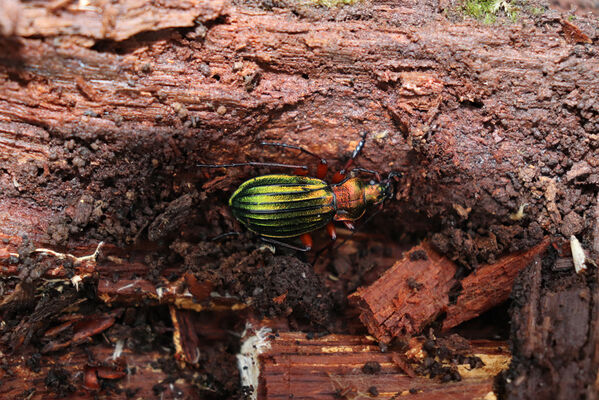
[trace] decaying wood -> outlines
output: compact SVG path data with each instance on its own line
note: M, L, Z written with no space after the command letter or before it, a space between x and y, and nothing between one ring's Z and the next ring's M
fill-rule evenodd
M540 241L544 233L589 236L586 222L591 221L597 175L591 170L570 180L562 179L583 160L591 169L598 166L596 133L599 65L592 46L567 42L560 18L550 10L539 16L520 14L523 24L488 26L469 20L454 22L438 13L438 3L363 4L341 10L285 7L261 10L260 5L219 3L205 13L200 8L214 3L187 3L179 8L155 8L142 1L137 9L145 21L179 20L178 27L187 27L190 19L177 17L182 9L207 24L194 28L164 31L127 40L98 42L99 38L120 40L149 27L118 11L126 2L77 11L78 3L66 2L58 8L39 2L27 3L16 24L15 35L60 35L66 42L15 37L2 39L6 50L0 61L0 141L3 145L2 207L31 216L15 227L22 231L51 228L46 240L64 244L83 231L110 241L129 242L139 234L163 208L164 197L173 200L197 181L197 162L229 162L260 158L265 152L258 144L263 139L301 144L331 160L334 168L355 144L362 129L374 132L360 163L380 171L401 170L404 174L397 196L404 201L388 208L395 222L412 221L415 212L428 216L405 229L430 229L430 220L439 220L442 229L433 236L433 245L466 263L491 262L500 253L528 248ZM70 21L82 15L77 37L95 41L91 49L68 40ZM81 214L66 230L56 229L56 219L71 223L82 199L90 198L94 212ZM29 31L27 16L34 11L51 15L46 28ZM593 41L596 20L577 19L576 26ZM107 22L107 30L97 29L86 18ZM114 211L129 207L136 209L128 218ZM219 188L232 189L230 178L219 184ZM517 223L511 217L523 206L524 211ZM282 162L290 156L268 153ZM140 203L149 207L149 214L141 213Z
M443 329L447 330L475 317L507 300L511 293L516 276L529 265L533 258L544 252L549 244L547 239L538 245L527 251L515 253L501 258L494 264L482 266L464 279L460 281L461 290L455 304L451 304L445 311L446 315L443 321Z
M246 237L228 254L209 238L237 229L225 210L227 196L243 179L264 171L202 171L195 164L254 160L309 161L288 153L267 152L258 144L264 140L299 144L329 159L332 170L340 167L364 130L371 133L358 163L365 168L402 172L394 200L387 205L378 227L391 238L399 231L428 237L431 246L459 264L473 269L496 265L496 269L481 270L461 282L463 290L456 305L449 305L448 292L456 284L454 261L444 261L439 280L395 280L405 292L409 282L418 301L430 294L428 310L406 301L414 322L390 309L388 327L372 330L384 342L401 333L415 333L446 309L450 326L488 306L471 296L504 266L515 272L515 264L502 264L500 256L521 251L527 254L547 236L575 236L598 253L597 216L599 93L598 20L583 17L569 22L552 10L532 14L536 1L520 11L518 21L487 25L463 16L460 6L440 1L371 2L330 9L303 4L221 0L162 3L147 1L3 1L0 10L0 269L2 353L21 339L23 355L44 348L40 336L49 329L80 332L84 344L65 336L52 342L70 371L82 371L89 389L120 375L87 363L82 350L96 347L86 343L122 326L132 328L141 309L169 304L176 331L191 341L173 346L184 367L203 371L200 376L229 375L201 392L224 396L236 393L231 381L237 377L205 354L226 354L230 364L234 346L199 338L209 349L198 354L189 326L206 310L214 283L201 277L219 255L223 267L279 265L288 272L295 263L281 257L269 264L244 246L252 243ZM528 360L514 370L532 385L507 383L509 394L542 382L549 388L559 385L554 376L536 379L533 349L547 355L538 365L553 366L568 356L551 343L541 350L537 332L523 329L513 337L528 345L515 347ZM591 286L550 292L547 305L538 300L547 286L533 286L519 297L538 308L548 325L559 312L558 292L574 305L577 292L585 306L596 298ZM65 254L88 255L101 240L121 252L120 261L95 265L41 257L30 250L43 247ZM75 322L97 314L106 316L91 329L64 320L69 303L89 298L107 310L80 309ZM579 363L573 391L594 393L596 359ZM14 380L10 396L24 385L43 395L47 391L39 377L19 372ZM289 280L317 285L318 279L297 264L290 274L273 276L290 287ZM294 312L285 295L273 289L263 312ZM565 346L594 356L596 321L588 322L588 344ZM333 302L318 285L313 298L325 300L317 323L325 325ZM160 370L144 373L143 398L152 392L147 383L163 379ZM137 368L158 353L145 348L130 359ZM564 328L551 336L546 329L541 332L561 344L571 333ZM227 280L238 294L248 290L248 281ZM172 342L171 331L147 329L155 336L170 338L153 349ZM506 274L505 287L489 297L505 300L510 274ZM349 278L338 286L355 289L361 279ZM224 338L232 327L224 323L214 330ZM471 393L491 392L487 379ZM19 357L2 356L11 366L23 362ZM116 318L110 310L129 307ZM382 307L372 295L368 307ZM261 289L253 282L251 297Z
M258 399L286 399L291 394L298 399L349 399L372 398L389 399L401 396L417 399L464 399L483 398L493 391L493 377L508 366L510 356L504 341L474 341L469 343L467 354L481 359L484 364L472 369L469 365L455 365L461 377L461 381L441 382L442 377L412 376L402 369L406 366L393 360L399 359L410 365L416 365L423 362L426 356L422 349L422 342L414 340L407 350L382 352L379 346L371 339L362 336L334 335L307 338L306 334L290 332L270 336L268 349L260 355L260 373Z
M476 271L460 281L455 276L457 268L454 263L440 255L426 243L412 248L407 254L370 286L359 289L348 298L361 310L360 318L372 335L382 342L389 342L392 338L410 336L422 332L423 328L445 313L442 326L446 330L459 325L506 301L510 295L514 280L519 272L529 265L531 260L547 248L550 241L546 240L526 252L515 253L501 258L494 264L480 266ZM456 302L452 303L450 298L459 292Z
M203 1L199 0L186 0L175 3L167 4L131 0L109 3L96 1L84 2L72 0L58 0L50 2L37 1L20 3L13 1L15 9L12 13L12 34L23 37L42 36L42 37L67 36L82 37L80 44L87 43L91 46L98 39L124 40L142 32L178 27L190 27L216 18L224 13L227 3L222 0Z
M455 264L431 249L429 244L424 243L408 251L406 256L383 274L378 280L368 287L359 289L348 298L361 309L360 319L365 325L370 333L380 341L387 343L397 336L404 337L420 333L425 326L430 323L446 309L449 304L449 293L457 282L454 276L457 270Z
M162 352L152 352L136 353L125 349L119 358L113 359L115 350L114 346L97 345L84 348L75 348L61 356L51 355L20 354L13 356L3 357L3 367L0 371L2 382L0 386L0 397L8 399L55 399L59 398L80 399L91 399L101 390L113 399L143 398L150 399L160 396L165 399L190 398L198 395L192 383L184 380L169 381L169 374L156 367L162 362L169 359L172 355ZM128 366L136 368L127 370Z
M565 253L562 257L551 251L543 256L537 256L526 270L519 276L514 289L514 311L512 315L513 350L520 356L513 360L504 382L507 399L533 399L546 398L559 399L584 398L597 399L596 377L599 370L599 353L597 345L599 334L598 314L599 310L599 293L597 288L598 274L595 268L586 270L579 274L575 274L570 254Z

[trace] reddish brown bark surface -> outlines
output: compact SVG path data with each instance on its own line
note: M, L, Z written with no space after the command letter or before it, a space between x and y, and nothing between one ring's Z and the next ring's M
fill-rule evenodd
M568 399L573 397L595 399L597 395L596 377L598 368L599 354L597 343L599 336L597 321L599 308L599 294L597 290L597 270L593 269L577 274L570 272L573 267L571 256L567 252L561 255L551 249L542 257L536 257L526 270L521 273L514 286L512 324L513 351L520 356L513 360L503 382L505 397L512 399L537 399L541 398Z
M405 174L397 196L404 200L391 208L396 222L413 221L415 211L428 217L402 227L412 230L440 223L432 244L466 262L492 261L498 253L528 248L548 233L577 234L589 239L597 174L596 102L598 67L594 46L566 42L561 22L551 10L538 17L520 16L527 26L483 26L473 21L453 22L438 13L438 5L419 3L366 5L340 10L277 8L273 12L256 6L224 4L204 13L189 2L190 14L207 23L194 29L166 30L118 42L111 41L115 32L136 31L127 25L93 34L82 28L76 39L57 22L53 30L27 32L29 9L47 8L34 1L20 15L14 32L26 35L58 35L54 42L31 39L3 39L1 131L4 146L3 207L27 208L29 220L49 229L49 240L64 244L79 232L120 243L132 241L168 203L187 191L198 180L197 161L241 161L265 154L257 144L260 140L279 140L305 145L335 162L354 146L362 129L374 132L360 163L382 171L401 170ZM59 22L77 14L82 26L92 26L84 17L113 15L100 9L76 11L75 2L52 13ZM595 21L580 19L577 26L593 41ZM156 20L157 9L143 6L138 10L149 21ZM517 223L508 217L526 203L523 216ZM240 179L220 181L218 188L231 189ZM159 9L170 22L179 9ZM80 37L90 42L91 49L76 45ZM137 26L137 20L123 15L123 23ZM130 216L114 211L134 207ZM61 211L43 214L50 206ZM273 158L283 161L285 157L270 152ZM84 210L87 200L92 212Z
M384 273L378 280L368 287L359 289L350 296L350 301L356 304L361 311L360 318L372 335L382 342L387 343L397 336L406 337L419 333L446 309L449 304L449 293L457 282L454 276L457 270L455 264L431 249L429 245L425 243L408 251L405 257Z
M481 273L462 280L471 270L534 247L546 237L577 236L586 248L598 251L597 203L599 130L599 69L596 18L571 20L534 2L523 6L515 23L499 15L499 24L487 25L463 16L460 6L438 1L376 2L333 8L265 1L106 2L4 0L0 12L0 294L0 348L3 365L21 365L21 356L49 351L56 366L34 376L19 370L14 381L45 395L61 396L66 388L87 386L86 397L123 381L122 370L110 370L83 357L85 350L123 339L135 366L171 348L172 354L144 379L139 393L159 395L173 382L182 382L191 397L223 398L240 395L235 357L246 318L281 317L285 329L365 333L345 300L357 287L370 284L397 258L397 249L412 247L423 237L454 266L439 270L446 283L463 281L462 306L477 287L468 285ZM217 235L239 229L225 208L228 196L242 180L268 170L200 170L197 163L257 160L313 162L301 156L263 150L262 140L300 144L330 160L331 169L339 169L364 130L371 133L357 164L384 172L401 172L394 200L367 227L330 258L321 257L316 271L298 255L273 254L249 234L212 241ZM592 394L598 360L579 362L576 384ZM409 332L416 333L438 315L438 309L413 311L422 317ZM588 348L596 343L596 321L588 320ZM528 378L537 365L524 361L518 371ZM543 375L530 381L554 387L557 380ZM59 386L53 383L60 368L72 372ZM78 258L92 254L101 240L107 244L94 260ZM559 352L550 354L551 366L566 356ZM532 304L533 288L519 297ZM154 391L148 383L167 379ZM531 354L515 346L518 356ZM583 292L592 294L592 279Z
M434 376L412 376L403 369L407 364L419 369L427 356L422 350L422 343L412 341L414 347L402 352L395 351L383 352L374 341L360 336L334 335L307 338L304 333L284 333L269 340L270 346L260 357L261 383L258 399L287 399L289 393L296 393L293 398L308 399L327 399L344 398L348 399L371 398L391 399L401 396L417 399L464 399L483 398L493 391L493 377L506 366L510 358L503 341L475 341L468 343L461 353L484 360L484 364L473 368L463 359L462 363L454 362L453 369L461 374L459 382L451 379L442 383L444 374ZM395 359L406 360L398 364Z

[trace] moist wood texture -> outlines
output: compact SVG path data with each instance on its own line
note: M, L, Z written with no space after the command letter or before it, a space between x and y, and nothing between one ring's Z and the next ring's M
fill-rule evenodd
M260 389L257 399L287 399L292 392L294 398L307 399L340 399L374 398L389 399L405 396L416 399L464 399L483 398L492 392L494 376L505 367L509 361L509 354L505 351L504 342L496 341L474 341L469 344L468 354L482 358L486 365L471 369L465 365L457 366L462 378L457 382L441 382L439 377L415 376L403 370L408 365L416 365L424 360L421 343L413 340L413 347L404 352L382 352L378 345L371 340L361 336L339 335L332 335L316 338L306 338L306 334L290 332L269 339L270 346L260 357ZM398 363L395 359L405 360ZM373 396L373 392L379 395Z
M595 381L599 367L599 356L597 348L598 332L597 314L599 305L597 289L597 270L593 269L579 274L574 273L571 258L567 257L561 258L554 251L535 258L528 268L521 273L516 282L513 295L514 299L514 309L512 315L512 331L514 358L504 381L506 398L515 399L546 399L597 398L597 390Z
M365 324L370 334L383 342L389 342L392 338L408 336L422 332L423 328L442 315L442 329L447 330L473 318L506 301L510 295L514 281L519 272L528 266L532 259L545 251L550 242L546 240L529 250L502 257L494 264L480 266L474 273L459 281L455 276L457 269L456 265L446 258L442 257L426 243L412 248L403 259L398 261L377 280L369 286L360 288L349 296L349 300L359 308L361 321Z
M405 338L420 332L446 309L449 304L449 293L457 282L454 276L457 269L454 263L431 249L429 244L425 243L410 250L405 257L384 273L378 280L368 287L359 289L348 298L361 310L360 319L368 329L370 333L380 341L387 343L397 336Z
M65 369L73 368L68 360L85 363L79 352L103 343L104 337L129 340L133 363L142 363L165 347L177 352L182 369L161 363L168 384L181 378L209 399L240 395L234 355L240 340L229 332L242 332L246 316L227 311L251 300L258 316L284 316L296 329L306 320L322 329L350 330L344 319L347 295L361 284L366 263L382 265L385 244L395 238L428 238L431 245L464 272L497 262L499 257L533 248L548 236L578 236L585 248L597 250L599 138L599 65L596 18L567 19L537 2L526 2L515 22L499 16L499 23L489 25L464 17L460 6L441 1L377 1L332 9L286 2L221 0L172 2L132 1L4 1L0 11L0 275L1 350L3 363L18 365L21 356L51 350ZM266 150L258 143L267 140L301 145L329 159L332 170L341 168L363 131L371 132L358 164L382 173L401 172L395 198L364 232L378 243L352 248L349 270L340 281L327 270L318 274L296 257L274 256L248 235L213 242L218 235L239 229L226 210L226 199L239 183L266 170L202 170L197 163L264 161L314 163L310 157ZM88 362L88 398L119 376ZM18 375L26 389L45 394L58 378L48 370L45 385L38 375ZM593 391L595 361L583 365L573 390ZM419 322L406 324L412 334L438 315L439 306L413 311ZM554 364L570 355L554 348L571 334L564 328L547 349ZM76 260L92 253L101 240L109 245L96 264ZM58 397L79 382L59 376ZM91 331L82 323L97 312L105 315ZM442 271L444 290L455 281L450 268ZM558 381L545 375L536 381L555 389ZM208 306L216 296L225 303L218 313ZM185 342L172 344L174 325ZM533 303L534 287L519 297ZM536 364L522 362L527 378ZM446 298L433 293L442 308L449 306ZM516 356L530 357L523 347L515 346ZM58 257L39 251L46 247L61 253ZM541 343L535 335L525 337L537 348ZM589 333L586 351L598 341ZM139 393L150 393L147 382ZM78 331L84 342L72 340ZM45 336L49 329L61 337ZM464 281L464 295L472 291Z
M544 252L549 244L547 239L528 251L516 253L500 258L496 263L482 266L472 274L460 281L461 290L458 295L457 301L446 308L446 315L443 321L443 330L449 329L469 320L502 303L508 299L511 293L514 281L519 273L530 264L533 258Z
M196 389L184 380L170 383L168 373L158 367L171 361L172 356L167 353L151 352L139 353L125 350L118 359L113 361L114 347L97 345L83 348L76 348L60 356L23 353L12 356L4 356L1 378L0 396L7 399L53 399L57 398L84 399L93 398L93 393L100 390L99 380L104 381L103 393L108 397L115 399L140 398L150 399L162 396L164 398L193 398L198 395ZM127 366L134 366L135 374L127 372ZM126 375L127 379L121 379Z

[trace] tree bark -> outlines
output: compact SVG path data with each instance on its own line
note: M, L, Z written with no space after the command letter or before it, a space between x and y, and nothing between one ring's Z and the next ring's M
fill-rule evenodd
M457 353L452 355L453 362L444 361L444 372L434 375L436 368L429 366L426 376L415 376L411 368L421 368L427 355L422 349L422 341L413 340L407 350L383 352L373 340L359 336L341 335L330 335L322 337L307 337L303 333L290 332L269 338L269 347L260 356L260 383L257 394L257 399L278 399L287 398L289 393L295 393L294 399L347 399L370 398L391 399L406 395L412 398L440 399L449 398L462 399L483 398L493 391L493 381L496 374L505 368L510 358L503 341L464 341L461 362ZM452 369L460 375L459 379L446 378ZM476 366L467 364L476 357L480 362Z
M194 166L199 162L227 162L257 159L266 152L257 144L263 139L301 144L331 160L334 168L355 144L362 130L372 132L360 164L384 172L397 169L405 174L389 212L399 224L414 220L419 223L403 225L407 230L431 228L432 221L442 224L432 236L434 245L465 263L491 262L500 253L526 248L540 241L544 233L578 234L589 240L597 180L597 103L599 67L594 46L567 42L559 17L550 10L535 18L522 11L517 24L485 26L469 20L455 22L438 13L440 8L452 11L449 5L410 3L400 6L384 3L338 10L284 7L266 11L257 6L224 4L188 9L197 20L206 22L194 29L162 30L152 35L142 32L127 40L136 30L110 18L115 12L78 9L68 1L39 29L26 18L34 7L48 13L43 4L27 5L15 22L15 34L58 38L52 42L15 36L3 39L0 111L4 147L3 210L25 208L43 232L53 218L74 219L69 213L86 195L93 204L103 199L102 212L80 215L73 228L50 227L52 242L64 243L79 230L120 243L132 241L152 217L136 211L147 206L153 215L158 204L184 190L202 175ZM138 11L148 21L165 14L170 22L179 10L142 7ZM88 33L89 15L109 21L107 28ZM578 24L592 41L596 21L581 19ZM75 39L65 27L74 13L81 15L71 29L80 33ZM240 179L224 179L217 187L231 190ZM112 211L135 206L132 216ZM289 160L288 156L269 153L277 161ZM88 48L76 44L79 37L87 39ZM138 25L124 13L122 23ZM33 198L33 203L14 204ZM179 26L189 26L186 18Z
M572 259L568 253L561 256L550 250L544 257L536 257L529 267L521 273L514 287L513 298L512 328L513 350L520 357L513 359L504 381L506 398L515 399L568 399L574 397L597 399L596 375L599 370L599 355L597 349L598 332L597 313L599 305L599 295L597 291L597 269L587 270L579 274L572 273Z
M475 268L532 248L546 237L576 237L597 257L599 161L599 92L598 21L587 17L568 21L539 2L522 6L514 22L499 14L499 24L483 24L464 15L461 5L441 1L373 2L331 8L280 1L187 0L174 5L143 1L96 2L3 0L0 11L0 302L3 363L15 363L19 354L34 354L49 344L67 347L58 359L84 364L83 352L108 337L123 338L143 324L147 342L132 344L134 364L153 357L168 342L184 368L167 379L183 379L209 397L240 394L233 362L238 340L229 333L242 330L246 314L228 314L249 306L260 316L284 315L295 329L307 318L321 329L353 331L346 312L334 314L354 288L367 283L361 274L369 263L384 265L384 247L397 248L394 238L427 237L434 249L459 265L457 281ZM272 256L247 234L217 242L210 239L238 228L226 209L227 197L241 181L266 171L198 169L197 163L225 163L255 160L313 164L308 156L266 150L259 143L266 140L301 145L329 160L332 170L340 169L364 131L370 132L357 164L382 173L401 172L394 198L364 231L372 238L366 245L350 241L348 272L340 280L328 270L317 273L295 257ZM97 312L108 315L123 304L124 314L109 318L83 343L68 338L84 329L75 323ZM116 376L87 362L87 392L90 396ZM593 395L597 361L593 358L576 384ZM532 287L520 297L531 305L541 289ZM196 338L197 328L207 315L217 315ZM201 372L201 383L186 373L187 363ZM187 343L172 344L172 329L189 339ZM29 380L38 393L47 393L38 376ZM46 332L62 331L61 341L47 341ZM537 336L519 337L514 333L515 342L523 340L539 345ZM536 381L555 387L557 380L543 376ZM585 355L598 340L589 333ZM517 355L532 356L522 346L514 346ZM596 332L596 320L588 320L588 332ZM93 253L101 241L106 242L105 252ZM43 371L52 383L56 372ZM146 383L140 393L152 392Z

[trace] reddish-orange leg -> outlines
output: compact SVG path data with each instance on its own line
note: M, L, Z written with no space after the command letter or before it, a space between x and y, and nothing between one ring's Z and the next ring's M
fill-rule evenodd
M300 236L300 239L303 245L305 246L306 250L307 251L313 248L313 241L311 235L308 233L307 233Z
M362 138L354 150L350 158L346 163L344 167L339 171L335 173L332 179L332 183L335 184L342 182L346 177L347 171L353 164L356 158L361 151L365 143L367 132L362 133Z
M335 241L337 238L335 227L333 222L330 222L327 226L327 232L329 235L332 241Z

